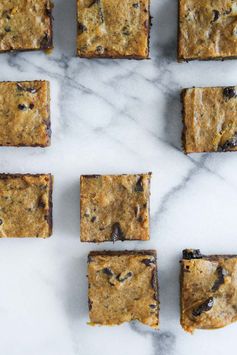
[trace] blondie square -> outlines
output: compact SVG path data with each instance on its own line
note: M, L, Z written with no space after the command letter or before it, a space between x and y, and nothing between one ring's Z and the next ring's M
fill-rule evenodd
M135 251L113 251L91 252L88 257L88 284L89 282L88 296L90 324L95 325L118 325L122 323L137 320L153 328L157 329L159 325L159 309L158 286L157 268L156 259L156 252L152 250Z
M121 58L144 59L148 58L149 54L150 11L150 0L77 0L78 33L77 40L77 52L78 56L88 58Z
M192 332L196 329L214 329L223 327L233 322L237 321L237 255L217 255L205 256L201 254L199 250L187 250L183 250L183 258L181 262L181 325L187 332Z
M80 181L81 188L80 205L80 232L82 242L97 242L124 240L149 240L149 206L150 184L151 173L146 174L128 175L82 175Z
M237 3L231 0L179 0L179 32L178 55L179 61L187 61L197 59L201 60L216 59L225 59L237 57Z
M237 87L208 87L206 88L196 88L184 89L182 93L183 111L183 122L184 126L183 133L183 146L185 153L202 152L216 152L237 151Z
M52 48L52 4L50 0L0 0L0 52L34 50L44 50Z
M50 174L40 174L36 175L24 174L0 174L0 237L40 237L44 238L49 237L52 233L52 191L53 179Z
M46 147L50 145L51 132L50 125L50 91L49 82L45 81L26 81L24 82L0 82L0 146L35 146Z

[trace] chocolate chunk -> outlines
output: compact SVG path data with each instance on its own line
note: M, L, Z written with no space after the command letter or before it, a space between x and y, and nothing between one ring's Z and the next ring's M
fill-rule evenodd
M107 268L103 268L102 271L103 273L109 276L113 276L114 275L113 271L109 268L105 267Z
M209 297L206 301L199 306L197 308L193 309L192 314L194 317L200 316L202 313L207 312L212 309L212 308L214 304L214 299L213 297Z
M226 87L225 89L224 87L223 94L226 99L230 99L236 97L236 92L235 87Z
M0 225L4 224L3 223L3 220L1 218L0 220Z
M44 201L40 198L38 202L38 207L41 208L45 208L46 206Z
M23 104L19 104L18 107L19 110L24 111L28 108Z
M104 52L104 47L102 46L97 46L96 49L96 53L101 54L105 53Z
M46 16L51 17L52 13L52 10L51 5L50 7L47 3L45 10L45 12Z
M93 302L88 298L88 305L89 311L91 311Z
M217 21L220 16L220 12L217 10L213 10L213 18L212 22L213 22Z
M32 110L34 108L34 104L32 103L30 103L29 108Z
M139 8L139 3L134 3L132 6L135 8Z
M189 260L194 259L201 259L203 257L199 249L187 249L183 250L183 259Z
M123 36L124 35L129 36L130 34L129 27L128 26L124 26L122 29Z
M140 176L137 181L134 189L136 193L137 192L141 192L145 191L143 189L143 178L144 177Z
M154 265L155 263L155 259L154 258L152 259L144 259L140 261L145 264L147 266Z
M78 23L78 34L80 34L86 31L87 31L87 27L83 24L79 22Z
M218 151L220 152L224 152L228 151L237 146L237 133L235 133L234 137L233 137L225 142L223 145L219 145L218 147Z
M151 304L148 306L152 309L158 308L157 307L157 305L153 304Z
M227 273L226 272L221 266L219 266L216 271L217 275L217 279L214 284L211 290L215 292L216 291L217 291L224 282L224 278Z
M11 32L11 28L8 26L7 26L4 28L5 32Z
M91 222L94 223L96 220L96 216L94 216L91 218Z
M45 34L42 38L40 42L40 48L45 49L49 47L50 47L51 43L51 39L46 32Z
M24 87L22 84L18 83L17 84L17 89L20 91L24 91L28 92L32 94L34 94L41 88L37 89L32 87Z
M118 240L124 241L123 240L125 239L123 232L122 232L120 224L117 221L112 227L111 241L112 240L114 242Z
M123 282L129 278L132 277L133 273L131 272L126 273L128 274L122 275L124 274L120 274L117 276L117 280L120 282Z

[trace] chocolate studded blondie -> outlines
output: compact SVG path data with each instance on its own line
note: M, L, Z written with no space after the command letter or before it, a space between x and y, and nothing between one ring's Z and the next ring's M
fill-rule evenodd
M153 250L146 250L138 251L95 251L90 253L88 257L88 296L90 323L92 325L118 325L122 323L137 320L153 328L158 328L159 324L159 308L158 285L156 258L156 252Z
M23 82L0 82L0 146L36 146L45 147L50 145L50 138L51 134L50 125L50 93L49 82L45 81L27 81Z
M44 238L49 237L52 233L52 195L53 177L49 174L39 174L35 175L25 174L0 174L0 238L5 237L40 237Z
M216 152L237 151L237 87L210 87L208 88L196 88L184 89L181 94L183 105L183 122L184 126L183 133L183 148L186 153L201 152Z
M50 0L29 0L25 1L21 0L0 0L0 52L31 50L44 50L52 48L52 4Z
M213 1L209 0L179 0L179 30L178 57L179 61L187 61L195 59L203 60L212 59L225 59L237 57L237 34L236 30L237 22L237 7L236 2L229 0L217 0Z
M149 206L150 184L151 173L146 174L128 175L83 175L80 179L81 190L80 203L80 234L82 242L98 242L124 240L149 240Z
M217 255L205 256L201 254L199 250L188 249L183 251L183 258L181 262L181 325L187 332L192 332L196 329L214 329L223 327L233 322L237 321L237 255Z
M77 11L78 23L77 52L79 57L91 58L100 57L113 58L121 58L144 59L148 58L149 52L150 12L149 14L150 4L150 0L77 0L78 13Z

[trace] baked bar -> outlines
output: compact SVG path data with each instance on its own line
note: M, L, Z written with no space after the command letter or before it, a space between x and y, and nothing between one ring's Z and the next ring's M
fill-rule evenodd
M0 174L0 237L40 237L44 238L49 237L52 233L52 193L53 179L50 174L39 174L35 175L27 174Z
M187 61L196 59L201 60L220 59L237 58L237 33L236 29L237 23L237 3L231 0L217 0L213 1L209 0L179 0L179 30L178 57L179 61Z
M183 148L186 153L201 152L220 152L233 151L237 150L237 87L211 87L209 88L195 88L185 89L182 91L183 113L183 122L184 126L183 133Z
M50 0L1 0L0 5L0 52L31 50L44 50L53 48L52 37L52 4Z
M183 258L181 262L181 326L188 332L192 332L196 329L214 329L223 327L233 322L237 321L237 255L217 255L205 256L200 253L200 250L187 249L183 251Z
M118 325L122 323L137 320L153 328L158 328L159 322L159 310L158 283L156 259L156 251L152 250L146 250L138 251L95 251L90 253L88 257L88 297L90 325Z
M77 0L78 27L77 46L77 53L79 57L92 58L100 57L111 58L122 58L145 59L149 57L149 43L150 21L150 0Z
M50 145L50 138L51 134L50 123L50 93L49 82L45 81L36 81L26 82L0 82L0 146L36 146L45 147Z
M80 179L81 190L80 203L80 234L82 242L98 242L124 240L149 240L149 206L150 184L151 173L146 174L128 175L83 175Z

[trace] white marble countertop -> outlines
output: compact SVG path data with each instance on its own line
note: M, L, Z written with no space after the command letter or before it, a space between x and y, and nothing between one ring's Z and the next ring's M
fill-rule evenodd
M54 18L55 48L51 56L40 53L0 54L0 80L21 80L50 79L52 96L52 145L49 149L27 148L0 148L0 172L52 172L55 177L54 202L54 236L47 240L36 239L0 240L0 355L115 355L119 354L140 355L193 355L205 354L214 355L235 352L237 324L215 331L197 331L193 336L184 332L179 323L179 260L183 247L201 248L204 253L237 253L237 220L236 216L237 192L237 153L206 154L186 156L181 152L181 110L179 94L182 87L217 85L237 85L237 61L215 62L194 62L180 64L176 63L177 5L175 0L153 0L151 8L153 19L151 38L151 60L146 61L108 60L88 60L75 58L75 43L76 29L74 0L55 0ZM158 253L161 307L161 322L160 331L156 332L137 324L127 324L113 328L88 326L86 264L87 254L91 249L111 249L156 248ZM97 245L81 244L79 238L79 175L85 173L127 173L153 171L151 202L151 242L131 242Z

